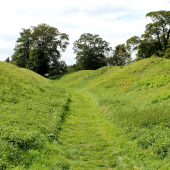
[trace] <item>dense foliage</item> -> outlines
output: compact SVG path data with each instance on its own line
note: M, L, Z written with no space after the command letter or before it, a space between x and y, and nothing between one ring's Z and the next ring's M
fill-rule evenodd
M105 59L104 52L107 49L109 49L109 43L104 40L97 35L96 34L94 35L89 33L85 33L81 35L79 39L74 42L73 46L74 53L76 53L76 59L77 59L76 63L78 68L81 69L88 70L92 70L97 69L101 67L106 66L106 63L104 59Z
M128 39L125 44L118 44L113 51L108 42L104 40L96 34L85 33L80 36L80 38L73 43L73 49L76 56L76 64L67 68L74 70L94 70L102 67L108 65L121 66L129 64L131 61L131 55L132 51L137 51L137 60L151 57L152 55L162 57L169 58L169 51L168 40L170 36L170 11L156 11L147 13L146 16L152 19L152 23L147 24L144 34L140 35L142 37L134 36ZM58 29L45 24L39 24L37 27L35 26L28 29L22 29L22 31L15 47L15 52L12 57L12 63L16 64L17 66L27 68L36 72L42 75L46 73L54 74L62 71L66 71L67 69L66 63L64 61L60 61L61 54L60 50L65 51L69 43L68 40L69 40L68 35L64 33L60 33ZM10 62L8 57L5 61Z
M165 56L163 57L170 59L170 38L168 39L168 43L167 47L168 47L165 52Z
M152 19L153 23L150 23L146 25L146 29L144 33L144 34L141 35L141 37L135 36L127 40L126 45L127 49L132 50L137 50L137 60L151 57L154 53L155 54L160 57L162 57L164 56L167 49L168 40L170 36L170 11L157 11L155 12L150 12L146 14L146 17L150 17Z
M106 58L107 65L119 66L123 66L127 64L131 61L131 55L127 50L125 46L125 44L120 44L116 46L115 49L114 51L113 49L113 54L111 56Z
M51 77L51 81L26 69L16 67L6 62L0 62L0 108L1 112L0 117L0 169L14 169L18 170L23 169L76 169L80 167L86 169L112 168L117 169L169 169L170 143L169 127L170 115L170 94L169 90L170 86L170 69L169 67L170 61L165 59L152 57L121 67L106 66L96 70L86 70L69 73L58 74Z
M60 70L65 71L66 69L66 65L62 60L62 62L59 60L61 56L61 52L59 49L63 51L65 51L69 43L68 42L69 39L67 34L63 33L60 33L58 29L50 26L46 24L40 24L37 26L32 27L29 29L22 29L22 31L20 34L20 38L16 41L17 43L15 47L15 52L12 57L12 63L13 63L20 67L27 68L36 72L42 75L49 72L54 71L59 72Z

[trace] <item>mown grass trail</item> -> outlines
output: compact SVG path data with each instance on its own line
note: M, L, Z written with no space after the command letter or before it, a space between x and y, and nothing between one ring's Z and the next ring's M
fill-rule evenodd
M122 152L121 146L129 145L125 140L120 137L118 132L114 126L101 114L101 110L98 108L96 103L90 95L86 92L75 90L71 90L72 98L71 96L71 101L68 114L63 125L63 128L58 136L59 142L64 155L62 155L58 165L62 167L62 169L106 169L114 169L118 162L120 169L122 166L126 168L126 164L124 161L124 165L121 166L121 161L122 159L118 152ZM131 168L131 165L127 165L127 167ZM119 146L119 148L116 147Z
M80 109L76 111L71 108L70 115L73 113L86 117L82 120L90 123L87 126L91 132L83 137L95 144L95 140L100 141L93 147L84 146L84 149L76 149L81 153L77 155L77 161L74 156L75 154L69 151L77 145L70 144L69 148L65 147L68 154L71 154L71 158L67 158L68 167L74 167L73 164L79 165L86 169L112 168L117 169L139 169L141 170L170 169L170 115L170 66L170 60L166 60L161 58L149 58L128 65L124 67L114 67L109 66L101 68L97 70L85 70L61 74L50 77L57 85L69 87L73 98L70 107L70 109L75 102L75 107ZM101 150L90 155L88 151L92 153L94 149L98 150L101 146ZM81 161L80 158L84 159L85 156L81 156L80 154L88 156L88 160ZM80 142L79 137L75 138L72 141L76 140ZM72 118L75 124L74 127L78 121ZM79 91L75 92L71 89L79 89ZM91 118L87 115L87 111L92 116ZM85 103L89 107L83 108ZM79 130L83 129L78 124ZM70 140L66 138L65 142L68 140L68 145ZM104 129L101 133L100 127ZM104 148L101 143L106 144ZM78 105L84 109L81 110ZM116 137L116 131L119 132ZM81 95L83 99L79 99ZM108 140L104 137L107 136Z

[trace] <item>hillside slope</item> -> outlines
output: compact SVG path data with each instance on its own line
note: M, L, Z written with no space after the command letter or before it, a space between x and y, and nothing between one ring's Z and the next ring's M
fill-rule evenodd
M0 170L9 169L21 170L22 169L89 169L169 169L170 165L170 124L170 82L170 61L159 58L150 58L122 67L107 66L96 70L86 70L70 73L59 74L46 79L39 75L26 69L19 68L6 62L0 62Z
M136 151L133 152L129 150L132 156L129 160L134 161L134 156L139 167L144 167L140 169L165 169L169 167L170 147L170 133L169 135L170 127L169 123L170 121L170 81L170 60L159 58L148 58L124 67L104 67L100 69L92 71L80 71L72 73L62 74L51 77L51 79L55 80L56 84L66 86L69 88L79 89L88 92L96 101L101 111L111 123L124 130L124 137L131 141L135 142L136 144L141 150L140 152ZM121 153L119 153L121 157Z
M69 98L69 94L65 89L55 85L53 82L33 72L26 69L20 68L5 62L0 62L0 169L10 169L16 167L23 169L36 165L36 168L32 169L46 169L42 167L47 167L47 169L51 169L53 165L51 163L56 156L57 151L57 147L54 143L61 121L65 114L67 109Z
M169 92L170 84L170 66L170 61L165 59L157 58L152 58L148 59L145 59L135 63L129 65L124 67L113 67L109 66L93 71L82 71L60 75L53 76L51 79L56 79L57 84L62 84L69 87L76 88L86 89L94 94L98 99L99 104L106 106L107 105L114 107L114 111L116 115L120 110L125 109L126 114L128 115L132 112L138 112L138 116L141 112L142 117L148 118L148 113L150 110L154 110L155 114L160 111L159 119L154 121L162 122L163 117L162 115L166 116L164 120L168 123L169 119L169 114L166 114L169 112L170 90ZM147 121L142 123L147 124ZM139 119L137 123L139 126ZM141 121L145 121L143 118Z

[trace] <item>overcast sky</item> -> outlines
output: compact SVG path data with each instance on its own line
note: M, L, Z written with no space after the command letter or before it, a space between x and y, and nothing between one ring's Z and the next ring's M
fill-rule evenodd
M86 33L97 34L104 40L110 43L110 45L113 49L118 44L126 43L126 40L135 35L139 36L144 33L145 25L152 21L144 16L148 13L152 11L166 10L170 10L170 0L160 0L162 1L154 0L102 0L87 0L83 1L77 0L40 0L31 0L27 1L15 0L6 0L1 2L0 9L0 59L2 61L11 56L14 52L13 50L22 28L30 28L30 26L37 26L38 24L45 23L53 27L58 28L60 32L68 34L70 39L70 44L66 51L67 52L62 53L62 58L68 65L72 65L76 62L75 58L75 54L73 54L73 42L79 38L81 34Z

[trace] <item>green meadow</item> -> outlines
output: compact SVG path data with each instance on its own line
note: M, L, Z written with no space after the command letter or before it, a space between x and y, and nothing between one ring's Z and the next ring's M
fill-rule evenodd
M61 123L66 113L69 100L69 95L67 91L63 88L54 84L52 81L48 80L37 74L31 71L14 66L5 62L0 62L0 169L52 169L54 160L56 160L56 156L58 152L58 148L54 141L58 132L60 128Z
M72 72L62 73L52 76L47 79L37 74L26 69L19 68L8 63L0 62L0 157L0 170L11 169L17 170L26 169L40 170L41 169L58 170L71 169L86 170L90 169L101 170L121 169L134 170L156 170L154 169L166 170L170 169L170 74L170 60L159 58L150 58L138 61L122 67L116 66L109 66L103 67L97 70L87 70Z

